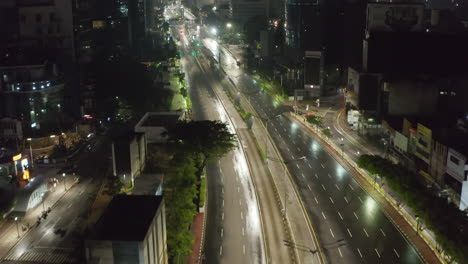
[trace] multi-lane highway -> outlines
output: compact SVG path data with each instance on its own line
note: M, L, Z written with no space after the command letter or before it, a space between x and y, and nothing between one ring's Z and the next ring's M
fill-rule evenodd
M423 263L418 253L386 216L377 203L357 184L352 175L341 166L323 147L298 125L284 116L280 118L269 119L269 131L298 187L309 215L316 230L325 254L330 263ZM248 94L252 104L259 116L270 117L283 113L287 108L279 106L268 94L259 92L259 86L235 65L235 60L207 34L203 42L212 52L217 59L221 55L221 63L230 78L237 86L242 88L240 92ZM303 160L297 158L304 156L308 158Z
M206 222L204 254L205 263L266 263L265 257L263 235L256 194L251 178L245 155L242 149L238 148L216 162L207 165L208 189L208 200ZM173 26L172 31L179 34L180 48L182 52L181 63L185 72L193 107L194 120L220 120L227 123L233 133L246 128L244 123L232 121L226 111L222 102L218 99L211 86L212 79L205 73L196 57L192 55L192 49L185 31L177 26Z

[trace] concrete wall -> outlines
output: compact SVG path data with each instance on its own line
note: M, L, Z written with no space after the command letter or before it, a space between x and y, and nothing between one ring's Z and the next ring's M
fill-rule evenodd
M468 180L464 177L467 170L468 172L468 167L467 161L465 156L455 150L451 148L448 149L447 162L447 173L459 182L462 183L462 182Z

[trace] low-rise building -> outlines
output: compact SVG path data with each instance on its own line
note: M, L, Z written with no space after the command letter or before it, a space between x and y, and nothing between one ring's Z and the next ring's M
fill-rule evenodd
M114 140L112 144L112 150L113 172L114 176L118 177L124 182L130 182L133 187L134 179L139 176L144 169L146 162L146 138L144 133L134 133L132 132L125 135L119 137Z
M179 120L184 120L185 116L184 112L148 112L140 120L135 127L135 132L144 133L146 137L147 143L163 143L167 141L167 137L162 134L167 131L167 127L168 128L175 125Z
M110 264L117 263L148 264L164 264L168 263L166 235L166 231L165 208L163 196L145 195L116 195L112 200L103 215L98 221L85 241L85 255L86 263Z

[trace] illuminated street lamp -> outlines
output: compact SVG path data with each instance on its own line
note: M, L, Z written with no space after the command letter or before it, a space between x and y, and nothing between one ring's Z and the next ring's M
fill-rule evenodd
M66 182L66 173L62 173L62 176L63 178L65 191L67 191Z
M231 23L227 23L226 26L228 29L232 28L232 24Z
M217 35L217 29L215 28L211 28L211 32L213 35Z
M45 198L44 200L45 192L44 192L42 193L41 194L42 202L43 212L45 212L45 207L44 202Z
M17 238L21 237L20 236L18 224L18 217L15 217L14 219L16 224L17 232L18 235Z

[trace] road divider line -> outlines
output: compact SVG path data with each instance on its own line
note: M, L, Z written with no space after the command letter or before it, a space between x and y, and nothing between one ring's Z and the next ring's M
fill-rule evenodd
M309 169L310 168L312 168L312 165L311 167L310 162L308 162Z
M299 169L300 168L298 164L296 162L296 167Z
M354 189L351 184L348 184L348 185L354 192Z
M305 177L303 173L302 172L302 176L305 180Z
M376 248L374 249L378 257L381 258L381 257L377 249Z
M397 257L400 258L400 256L394 247L393 250Z
M353 213L357 220L359 220L358 216L357 215L354 211Z
M386 237L386 235L384 231L383 231L381 227L380 230L382 234L382 235Z
M307 184L308 187L310 191L312 190L309 184Z
M349 204L349 202L347 198L346 197L345 195L344 199L347 204Z
M325 186L322 184L321 185L324 190L326 190Z
M342 253L339 247L338 250L340 257L343 257Z
M221 232L221 238L223 238L224 230L222 227Z
M341 190L339 186L336 184L335 185L338 190Z
M329 228L331 234L333 238L335 238L334 234L331 228Z
M315 173L315 176L318 180L318 176L317 173Z
M314 198L317 204L319 204L319 203L316 197L314 195Z
M321 167L324 168L326 167L321 163Z
M359 248L357 248L357 250L361 258L363 258L363 256Z
M337 211L338 214L341 219L342 221L343 219L343 218L339 211Z
M324 219L326 220L327 219L323 211L321 213Z
M369 237L369 235L365 228L363 228L363 230L367 237Z
M332 198L333 197L329 197L330 200L333 205L334 203L334 202Z
M220 257L222 254L222 250L223 248L221 244L219 253Z
M352 234L349 229L348 227L347 230L347 231L350 237L352 238Z

